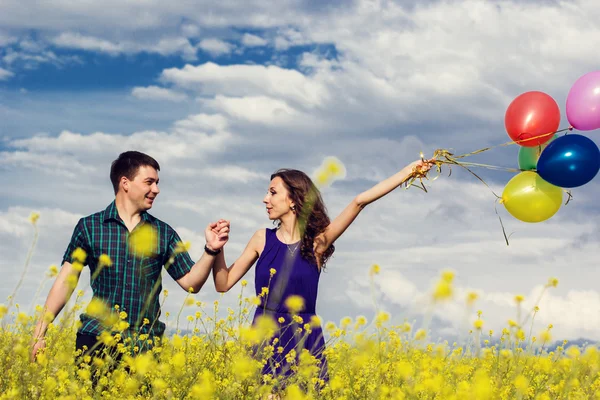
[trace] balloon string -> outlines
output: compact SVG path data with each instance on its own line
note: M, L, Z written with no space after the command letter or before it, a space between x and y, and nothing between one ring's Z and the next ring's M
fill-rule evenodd
M449 172L448 177L452 172L452 166L457 166L463 168L485 185L492 193L496 198L495 212L499 219L505 241L508 247L510 235L507 235L503 222L497 210L497 204L503 202L502 197L495 193L488 183L468 167L480 167L495 170L502 170L510 172L521 172L521 169L490 165L486 164L458 161L469 156L482 153L498 147L502 147L542 138L564 132L572 131L574 127L570 126L567 128L556 131L521 140L511 141L497 145L484 148L460 155L455 155L448 150L444 149L439 149L435 150L432 159L425 160L422 151L420 155L423 162L434 164L438 174L432 181L436 180L441 175L442 169L442 165L447 165ZM406 189L414 186L427 192L423 179L429 180L428 174L430 170L421 166L416 166L411 173L405 182ZM570 191L566 190L567 198L565 205L569 203L573 197ZM415 185L418 179L419 185ZM538 149L541 151L541 144Z
M518 144L526 141L530 141L564 132L572 131L574 127L570 126L567 128L547 133L521 140L507 142L497 145L491 146L460 155L455 155L448 150L444 149L439 149L435 150L432 158L428 160L424 160L423 153L420 154L422 160L435 165L437 170L438 174L434 180L442 173L442 165L448 165L449 171L449 177L451 174L451 168L453 165L461 167L465 169L488 187L497 198L500 198L482 178L472 171L469 167L479 167L496 170L502 170L510 172L521 172L521 169L461 161L458 160L474 155L482 153L498 147L504 147L510 145ZM406 188L414 186L427 192L427 190L423 183L423 179L428 179L429 170L424 170L417 165L413 170L405 182ZM416 180L419 180L419 186L415 186Z

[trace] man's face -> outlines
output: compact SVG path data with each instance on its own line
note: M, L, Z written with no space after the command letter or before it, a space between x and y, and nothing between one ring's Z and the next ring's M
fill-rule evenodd
M159 180L158 173L152 166L141 166L138 170L137 174L132 181L126 178L125 190L127 198L141 210L148 210L152 207L153 202L160 191L158 187Z

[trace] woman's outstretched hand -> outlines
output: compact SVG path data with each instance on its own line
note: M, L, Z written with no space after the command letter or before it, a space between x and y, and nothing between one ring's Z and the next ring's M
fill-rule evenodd
M428 160L422 159L415 161L409 165L410 169L421 173L425 173L429 171L435 164L433 159Z

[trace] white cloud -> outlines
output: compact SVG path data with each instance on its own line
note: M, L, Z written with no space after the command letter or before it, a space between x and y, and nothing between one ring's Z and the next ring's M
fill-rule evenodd
M276 66L248 65L238 65L222 66L210 62L197 66L187 65L180 69L176 68L165 69L161 76L162 81L172 83L181 87L196 88L203 95L219 94L229 96L252 96L264 94L284 99L289 99L306 108L311 108L322 104L328 97L327 88L321 83L310 78L295 70L281 68Z
M5 80L7 80L13 77L14 75L14 73L5 69L1 68L0 69L0 81Z
M14 36L11 36L0 33L0 47L8 46L9 45L14 43L18 41L18 38Z
M233 98L222 96L216 96L215 100L210 102L212 106L226 113L231 116L252 122L271 124L284 124L292 122L298 114L298 112L282 101L263 96L237 98Z
M242 44L247 47L259 47L267 45L268 41L263 38L259 36L247 33L245 33L242 37Z
M192 24L186 24L181 27L181 31L184 36L187 37L196 37L200 35L201 30L199 26Z
M132 90L132 95L137 98L147 100L158 100L178 102L185 101L188 97L183 93L179 92L168 89L155 86L151 86L147 87L137 87Z
M65 32L53 39L53 44L59 47L103 52L111 54L117 54L123 52L125 47L124 45L110 42L110 41L77 33Z
M187 38L179 37L163 37L153 42L136 42L131 40L113 41L107 39L70 32L65 32L52 39L52 43L56 46L63 48L84 50L89 51L95 51L114 55L126 53L138 53L142 52L157 53L164 56L175 54L181 54L185 60L196 60L196 51Z
M231 53L233 47L231 44L219 39L213 38L206 39L202 39L198 45L199 48L213 56L218 56L225 55Z

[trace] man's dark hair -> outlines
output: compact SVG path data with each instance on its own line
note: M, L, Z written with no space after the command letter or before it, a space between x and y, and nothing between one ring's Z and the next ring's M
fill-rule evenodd
M120 178L124 176L129 180L133 180L137 174L140 167L147 166L152 167L158 171L160 170L160 166L156 160L150 156L137 151L127 151L120 154L117 159L112 162L111 166L110 177L114 189L115 195L118 191Z

